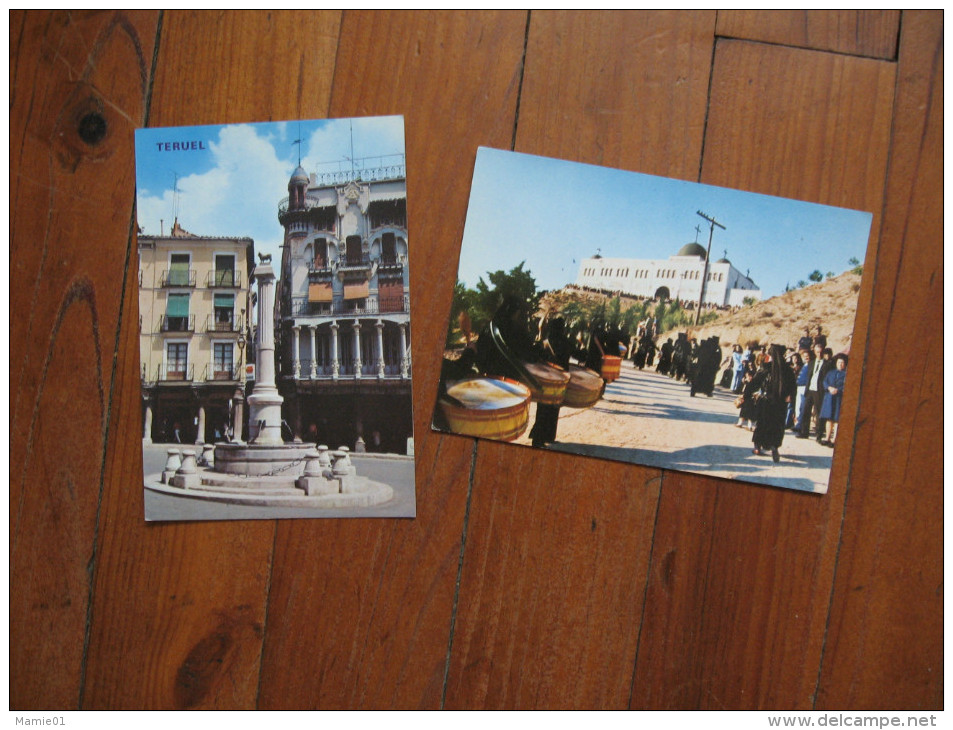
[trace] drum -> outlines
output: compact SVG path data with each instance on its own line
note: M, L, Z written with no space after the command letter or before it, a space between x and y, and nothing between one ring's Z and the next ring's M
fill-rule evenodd
M602 379L609 383L617 379L620 375L622 358L616 356L604 355L601 368L601 373Z
M477 377L450 383L446 391L449 398L440 397L439 404L453 433L474 437L508 441L516 439L526 430L529 414L530 390L521 383L505 378Z
M525 368L539 383L542 388L538 390L531 388L532 400L538 403L552 405L562 405L566 387L570 379L570 375L560 368L544 363L522 363Z
M596 403L602 395L604 384L602 377L593 370L575 365L569 365L570 380L566 388L563 406L580 409L590 407Z

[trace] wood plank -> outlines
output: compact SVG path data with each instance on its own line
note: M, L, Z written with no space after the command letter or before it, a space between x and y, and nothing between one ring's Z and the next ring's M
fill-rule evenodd
M895 60L901 11L895 10L740 10L719 10L716 32L719 36L795 46L812 49Z
M136 278L136 250L132 247L126 277L126 294L113 417L116 428L110 432L84 707L90 709L254 708L256 699L271 557L275 530L274 521L147 524L144 520L141 481L141 422L139 389ZM167 12L164 16L149 123L153 126L287 119L302 113L313 114L328 101L340 13Z
M876 262L876 281L853 464L825 653L818 690L817 709L848 707L859 709L928 710L943 709L943 465L940 453L943 422L943 313L940 304L943 294L943 13L904 11L897 92L881 243Z
M447 696L447 708L624 708L628 705L660 480L658 470L490 443L479 445ZM714 26L714 13L532 13L516 150L691 179L698 173Z
M818 670L845 494L847 451L838 449L831 492L822 497L679 474L666 474L661 498L632 705L636 708L697 709L811 709ZM881 209L894 73L891 63L734 41L720 41L716 48L702 182L872 211ZM844 412L853 415L860 380L851 379ZM844 442L852 431L852 418L842 419ZM875 215L873 241L879 224Z
M413 322L414 401L418 517L413 520L335 520L284 522L278 528L259 705L263 708L438 708L441 701L473 441L429 431L469 188L470 172L477 145L507 146L512 138L526 19L523 13L348 12L344 16L330 116L404 114L406 127Z
M89 565L93 555L112 369L120 306L120 286L131 219L133 176L132 139L134 126L142 117L157 14L109 12L97 13L16 13L11 15L11 293L11 376L10 581L10 707L30 710L76 708L79 704L90 589Z

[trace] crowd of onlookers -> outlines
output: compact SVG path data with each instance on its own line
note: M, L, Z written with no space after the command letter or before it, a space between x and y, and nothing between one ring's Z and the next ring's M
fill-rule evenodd
M798 438L808 438L813 434L818 443L832 447L836 438L836 430L839 419L849 354L845 352L834 355L819 324L813 330L805 328L795 348L784 348L784 359L795 380L794 396L787 404L784 427L795 432ZM735 345L731 354L722 364L730 367L732 391L741 397L738 426L754 429L756 420L751 404L757 400L758 373L765 370L765 360L769 358L766 347L743 347Z
M737 427L753 430L754 454L770 451L776 462L784 432L790 430L799 438L813 437L822 445L832 447L835 441L845 381L848 353L834 354L820 325L804 330L795 347L751 343L734 345L724 358L718 337L711 337L700 342L681 332L658 347L655 343L654 329L657 324L650 319L641 323L631 348L632 360L639 369L652 365L658 353L657 371L690 385L692 397L698 392L711 396L718 372L723 371L718 384L736 394L735 404L739 411Z

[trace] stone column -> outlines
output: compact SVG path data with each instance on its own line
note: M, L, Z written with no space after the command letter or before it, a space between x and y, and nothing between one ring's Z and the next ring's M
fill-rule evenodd
M340 368L338 356L338 336L339 326L337 321L333 321L330 326L331 328L331 343L332 379L338 379Z
M360 379L363 373L361 373L363 365L361 358L360 335L360 321L355 318L353 327L354 335L354 355L355 377L356 379Z
M406 336L407 323L400 323L400 345L401 367L401 377L405 379L409 377L409 364L408 349L405 337Z
M238 387L233 396L233 440L237 442L241 442L243 433L243 422L244 390Z
M196 437L195 442L197 444L203 444L205 440L205 425L206 417L204 403L200 403L198 409L198 420Z
M275 382L274 298L275 274L269 262L265 261L256 266L254 276L258 284L258 316L256 361L257 379L252 395L248 397L250 412L250 440L259 445L281 445L283 441L281 435L281 406L283 399L278 393Z
M378 368L377 377L382 380L385 376L385 366L384 355L383 334L384 324L379 318L376 323L377 333L378 361Z
M310 334L310 350L311 354L310 375L311 379L317 379L316 353L315 339L316 333L316 325L312 325L308 327Z
M300 348L299 337L300 327L296 325L292 327L293 335L293 372L295 380L300 379Z
M152 399L147 397L145 400L145 409L143 421L143 444L151 444L152 442L151 434L153 421Z

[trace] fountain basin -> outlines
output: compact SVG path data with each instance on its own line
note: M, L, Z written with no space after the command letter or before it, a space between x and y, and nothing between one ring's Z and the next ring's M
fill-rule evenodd
M270 476L297 477L303 475L306 464L305 458L308 453L314 453L316 446L312 443L301 443L274 445L265 445L230 443L220 443L215 445L214 456L214 472L259 477Z

